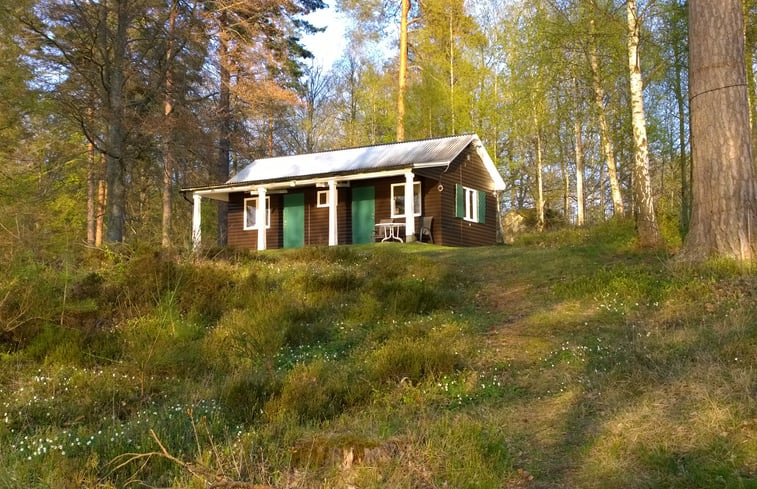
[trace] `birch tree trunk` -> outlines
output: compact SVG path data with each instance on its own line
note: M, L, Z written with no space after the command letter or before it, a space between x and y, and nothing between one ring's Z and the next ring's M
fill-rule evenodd
M574 120L574 134L575 138L574 145L576 172L576 226L584 226L584 191L583 187L584 161L582 134L581 124L577 116Z
M701 261L711 257L725 257L745 261L754 260L757 255L757 187L752 152L744 56L744 38L742 5L740 0L689 0L691 142L693 171L692 192L692 215L689 232L684 241L681 256L684 260Z
M592 83L594 94L594 101L596 106L600 132L600 142L603 155L605 159L610 186L613 204L613 216L623 216L624 212L624 207L618 179L615 161L614 149L607 120L605 107L604 103L605 93L601 83L595 35L594 21L592 18L589 23L590 25L590 37L589 58L592 75Z
M404 141L405 137L404 125L405 113L405 97L407 78L408 44L408 17L410 9L410 0L402 0L401 9L399 49L399 59L398 90L397 101L397 120L396 137L397 141Z
M680 229L683 237L688 232L690 219L691 190L690 183L691 168L687 150L686 133L686 124L685 97L682 72L683 69L678 61L681 58L680 47L676 42L674 49L676 60L674 71L675 76L674 93L676 101L678 117L679 163L680 178L681 218L681 222Z
M534 115L533 119L535 132L535 148L536 170L536 183L537 187L536 192L536 202L537 224L536 222L537 231L541 232L544 228L545 223L544 212L543 183L542 169L543 165L542 157L542 144L540 132L540 127L538 119L536 115L536 110L534 106Z
M634 139L634 193L636 209L636 224L640 247L646 248L654 248L662 245L662 240L658 227L655 214L649 170L648 143L643 98L643 85L640 66L638 49L639 43L639 21L636 0L627 0L626 4L628 28L628 58L633 135Z
M563 212L566 225L569 224L571 220L570 217L570 181L568 167L566 162L566 158L561 158L560 164L561 168L561 172L563 177Z

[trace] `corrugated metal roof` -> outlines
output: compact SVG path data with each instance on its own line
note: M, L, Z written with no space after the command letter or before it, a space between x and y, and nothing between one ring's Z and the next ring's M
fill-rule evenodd
M450 162L458 155L473 141L479 139L475 134L442 138L362 147L307 154L257 159L228 181L227 184L286 180L337 174L356 173L437 163L441 165Z

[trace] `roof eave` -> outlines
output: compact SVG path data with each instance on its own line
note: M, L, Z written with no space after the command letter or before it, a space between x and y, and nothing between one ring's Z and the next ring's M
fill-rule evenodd
M228 201L228 194L238 192L253 191L260 187L278 187L282 188L291 187L311 186L332 179L336 179L340 181L348 181L397 176L417 168L424 168L448 165L447 161L405 165L373 171L348 171L306 175L295 177L227 183L220 185L183 188L182 192L197 194L215 200Z

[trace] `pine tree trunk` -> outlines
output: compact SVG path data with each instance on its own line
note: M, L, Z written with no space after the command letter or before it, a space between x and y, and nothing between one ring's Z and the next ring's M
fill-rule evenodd
M230 156L230 138L232 119L230 103L231 99L230 95L231 75L229 70L228 47L225 37L228 26L227 12L220 12L220 33L217 52L220 69L219 103L218 110L219 120L218 151L216 167L216 178L219 183L226 182L229 178ZM228 238L228 204L224 202L218 202L217 223L217 230L218 234L217 241L219 246L226 246Z
M410 9L410 0L402 0L400 26L399 66L398 81L397 110L397 120L396 137L397 141L404 141L405 137L404 123L405 115L405 97L407 78L408 44L407 35L408 37L408 17Z
M98 187L97 192L96 215L95 240L94 245L99 248L102 244L104 233L104 220L107 202L107 185L104 176L105 172L103 155L99 154L98 173Z
M97 205L96 201L97 195L97 189L96 174L97 172L95 158L95 147L90 141L87 145L87 246L95 246L97 211Z
M166 65L164 104L165 135L163 160L164 166L163 170L162 203L162 248L171 248L172 208L172 192L173 188L172 179L173 170L175 166L173 108L174 101L173 84L174 32L177 13L178 0L172 0L169 14L166 53L165 55Z
M601 84L595 34L594 21L592 18L589 23L590 25L590 47L589 58L592 75L592 83L594 94L594 101L596 106L600 132L600 139L602 151L606 163L607 173L610 185L613 204L613 215L621 217L624 215L624 207L618 179L615 161L614 149L607 120L606 112L604 103L605 93Z
M107 152L106 158L107 208L105 240L110 243L118 243L123 241L125 222L126 189L125 180L125 164L123 157L124 132L123 128L124 94L124 64L126 60L127 44L127 26L128 20L126 0L115 0L116 18L112 41L113 56L107 62L106 70L108 83L108 129L106 139Z
M743 14L741 0L689 0L689 29L691 138L693 174L692 188L693 192L691 225L682 249L681 258L697 262L712 257L726 257L744 261L753 260L757 255L757 187L752 151L744 58Z
M662 239L658 227L655 214L649 170L648 143L643 98L643 87L638 50L639 40L639 22L637 11L636 0L627 0L628 44L628 55L633 134L634 140L634 199L636 207L636 224L640 247L646 248L654 248L662 245Z
M453 34L453 18L450 14L449 21L449 75L450 97L451 132L452 136L456 134L455 122L455 76L454 67L455 53L454 49L455 45Z

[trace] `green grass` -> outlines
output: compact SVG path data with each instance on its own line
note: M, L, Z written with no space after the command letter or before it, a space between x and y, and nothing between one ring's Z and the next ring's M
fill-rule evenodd
M24 256L6 255L2 277L0 312L0 487L205 487L217 477L277 487L632 488L757 487L757 281L753 270L717 262L694 269L671 263L669 256L638 251L627 223L610 223L600 228L524 236L516 245L474 249L392 244L251 253L237 252L199 259L126 251L46 263Z

